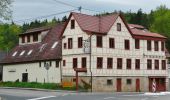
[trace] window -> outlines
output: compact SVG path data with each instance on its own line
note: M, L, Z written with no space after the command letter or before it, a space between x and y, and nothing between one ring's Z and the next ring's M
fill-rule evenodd
M127 59L126 62L127 69L131 69L131 59Z
M21 57L25 52L25 50L21 52L20 55Z
M59 66L59 61L56 61L56 68L60 67Z
M12 57L16 56L17 52L18 51L14 52L12 56L14 56Z
M129 40L125 40L125 50L129 50L130 48Z
M68 49L72 49L72 38L68 38Z
M166 60L162 60L162 70L166 70Z
M41 62L39 62L39 67L41 67Z
M159 60L155 60L155 69L158 70L159 70Z
M82 60L82 68L86 68L86 57L83 57Z
M71 20L71 29L75 29L75 20Z
M30 42L30 35L28 35L27 38L27 42Z
M73 58L73 68L77 68L77 58Z
M57 46L58 42L54 42L54 43L51 48L53 49Z
M121 31L121 23L117 23L117 31Z
M108 69L112 69L113 65L113 58L107 58L107 67Z
M66 62L67 61L63 60L63 66L66 66Z
M117 69L122 69L122 58L117 58Z
M50 66L52 66L52 61L49 62Z
M139 39L135 39L135 49L139 49L140 47L140 40Z
M103 58L101 57L97 57L97 69L101 69L103 66Z
M152 69L152 60L148 59L147 62L147 69L150 70Z
M97 47L102 47L102 41L103 43L102 37L103 36L97 36Z
M64 44L64 49L68 48L67 47L67 44L65 42Z
M31 50L26 54L29 55L31 54L33 50Z
M164 51L165 47L165 43L163 42L161 42L161 50Z
M147 43L147 50L150 51L151 51L151 41L148 40Z
M34 42L38 41L38 34L33 34L33 40Z
M131 85L132 84L132 80L131 79L127 79L126 81L127 85Z
M25 36L22 36L22 43L25 43Z
M158 51L159 47L158 41L155 41L154 44L155 49L154 47L155 51Z
M135 69L138 69L136 70L140 69L140 59L135 59Z
M82 44L83 40L82 37L78 37L78 48L82 48Z
M115 45L114 38L109 38L109 48L115 48Z
M113 85L113 83L111 79L107 79L107 85Z

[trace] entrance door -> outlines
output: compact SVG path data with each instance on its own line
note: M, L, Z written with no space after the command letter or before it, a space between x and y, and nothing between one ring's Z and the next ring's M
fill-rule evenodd
M140 79L136 79L136 92L140 92Z
M117 81L117 92L121 92L121 84L122 86L121 82L121 78L118 78Z
M28 73L23 73L22 76L22 82L28 82Z

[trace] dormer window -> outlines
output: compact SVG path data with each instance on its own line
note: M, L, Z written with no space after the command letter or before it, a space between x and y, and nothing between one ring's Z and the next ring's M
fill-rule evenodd
M38 34L33 34L33 42L39 41L38 40Z
M52 46L51 48L53 49L57 46L58 42L55 42Z
M30 35L28 35L27 38L27 42L30 42Z
M75 29L75 20L71 20L71 29Z
M26 54L29 55L31 54L33 50L31 50Z
M25 36L22 36L22 43L25 43Z
M121 31L121 23L117 23L117 31Z
M21 57L25 52L25 50L21 52L20 55Z
M18 51L14 52L12 56L14 56L12 57L16 56L17 52Z

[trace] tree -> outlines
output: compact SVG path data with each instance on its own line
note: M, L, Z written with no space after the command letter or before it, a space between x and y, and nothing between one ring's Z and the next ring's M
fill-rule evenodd
M5 51L10 50L18 43L18 34L21 33L21 29L20 26L13 24L2 24L4 25L0 25L0 30L1 28L0 33L1 33L0 36L0 45L1 49Z
M12 14L12 12L10 8L11 6L12 0L0 0L0 20L2 23L2 20L9 20L11 18Z
M151 24L150 30L154 32L160 33L161 34L167 37L167 43L166 48L167 46L168 50L170 50L170 46L168 46L168 43L170 43L170 30L169 32L170 28L170 19L169 21L170 15L170 9L166 8L166 6L162 5L158 7L157 8L153 13L153 22Z

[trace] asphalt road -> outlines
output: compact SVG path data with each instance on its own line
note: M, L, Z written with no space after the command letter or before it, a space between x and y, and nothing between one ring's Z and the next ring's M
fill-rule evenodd
M10 89L0 89L0 100L170 100L170 93L155 93L157 94L149 93L80 93L62 92L54 92L36 91L28 90Z

